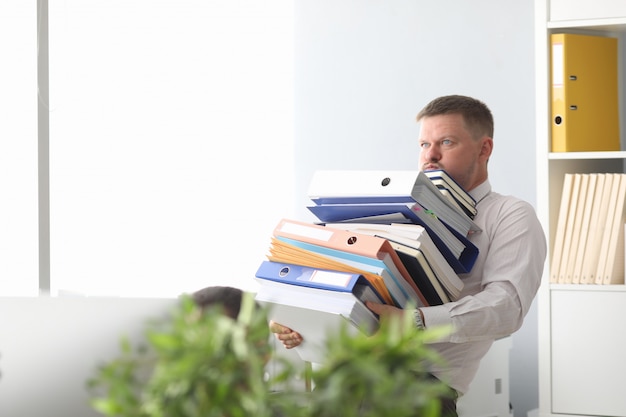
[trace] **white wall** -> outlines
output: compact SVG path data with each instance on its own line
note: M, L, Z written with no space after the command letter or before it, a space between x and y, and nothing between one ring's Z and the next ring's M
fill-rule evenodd
M416 115L420 108L436 96L454 93L471 95L483 100L491 107L495 118L495 149L490 165L490 179L495 190L505 194L513 194L535 204L533 13L533 2L485 0L472 1L460 0L429 2L410 0L316 0L296 2L296 92L295 113L296 145L296 196L298 215L306 219L312 218L305 208L308 203L306 188L311 175L317 169L417 169L418 156ZM537 310L533 307L522 330L514 335L511 353L511 396L516 416L525 416L527 410L537 408Z

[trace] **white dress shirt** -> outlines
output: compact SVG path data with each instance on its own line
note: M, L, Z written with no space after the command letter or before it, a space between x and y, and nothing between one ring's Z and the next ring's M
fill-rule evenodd
M459 300L438 306L421 308L426 326L451 325L453 330L443 341L432 344L445 362L440 365L433 366L432 373L447 383L461 395L465 393L477 370L481 359L487 352L494 340L511 334L520 328L540 285L546 254L546 242L544 233L533 208L530 204L512 196L504 196L492 191L488 180L469 192L477 202L477 214L474 221L483 231L470 234L469 239L480 251L472 269L469 273L459 275L465 285Z

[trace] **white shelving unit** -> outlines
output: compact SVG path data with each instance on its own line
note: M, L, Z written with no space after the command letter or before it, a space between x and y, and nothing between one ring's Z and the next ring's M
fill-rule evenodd
M538 298L539 328L539 416L603 416L626 417L626 390L623 377L626 371L626 285L603 286L589 285L557 285L549 283L549 269L565 172L623 172L626 159L625 133L626 123L626 0L535 0L536 59L537 191L537 211L549 241L549 254ZM614 36L618 37L619 58L620 120L622 152L550 153L550 33L577 33Z

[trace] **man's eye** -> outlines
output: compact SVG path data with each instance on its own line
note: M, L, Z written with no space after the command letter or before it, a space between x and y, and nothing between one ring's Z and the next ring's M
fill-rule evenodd
M442 144L444 145L448 145L452 144L452 141L448 139L444 139L443 141L442 139Z
M420 146L422 148L428 148L430 145L427 143L421 143Z

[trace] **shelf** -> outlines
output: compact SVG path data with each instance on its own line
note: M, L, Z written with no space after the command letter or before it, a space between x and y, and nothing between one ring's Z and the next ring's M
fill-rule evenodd
M626 0L535 0L535 34L537 153L537 214L543 224L550 252L554 246L565 173L626 173L626 136L624 132L626 92L623 87L626 80ZM601 416L626 417L626 398L619 376L626 373L626 361L622 361L626 347L626 333L614 330L626 324L626 285L562 284L550 284L549 266L546 266L538 300L539 414L543 417L580 417ZM565 33L615 37L618 41L618 92L621 150L596 152L551 152L551 34ZM623 256L623 249L617 251L617 256ZM549 252L548 259L550 263L553 253Z
M548 159L553 160L577 160L588 159L592 160L607 159L626 159L626 151L609 151L607 152L552 152L548 154Z
M626 285L595 285L591 284L587 285L577 284L550 284L550 290L552 291L556 290L561 291L573 291L596 292L626 292Z
M605 31L626 32L626 17L618 17L616 18L595 19L583 20L575 20L553 21L547 22L547 28L550 29L569 29L567 28L575 29L594 30Z

